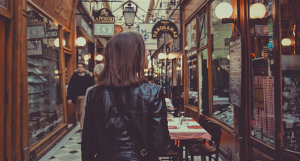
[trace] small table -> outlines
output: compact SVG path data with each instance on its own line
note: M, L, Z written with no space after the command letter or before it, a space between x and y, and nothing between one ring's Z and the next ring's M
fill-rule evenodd
M204 129L200 126L200 124L191 118L184 118L183 120L183 124L181 125L179 124L180 120L180 118L176 118L169 118L168 121L169 133L172 140L181 140L200 139L204 139L211 140L211 135ZM183 159L183 146L184 145L180 144L180 156L179 160L182 161Z

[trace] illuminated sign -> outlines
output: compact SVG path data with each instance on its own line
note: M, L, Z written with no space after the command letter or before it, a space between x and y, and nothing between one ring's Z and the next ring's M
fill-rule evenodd
M28 14L27 24L30 26L30 25L34 25L34 26L38 25L42 25L44 24L43 17L40 16L37 12L33 11L29 11Z
M94 18L94 23L115 23L115 17L110 10L106 8L103 8L99 10L96 14Z
M178 29L176 25L172 22L168 20L162 20L158 22L153 26L152 31L152 38L157 38L163 33L168 33L172 38L177 39L178 37Z
M27 26L28 24L27 31L27 39L34 39L45 38L46 36L45 32L44 21L43 17L40 16L37 12L33 11L29 11L28 13Z
M94 22L94 36L110 37L114 36L115 32L115 27L114 25L115 21L115 17L110 10L106 8L102 8L95 14L93 22Z

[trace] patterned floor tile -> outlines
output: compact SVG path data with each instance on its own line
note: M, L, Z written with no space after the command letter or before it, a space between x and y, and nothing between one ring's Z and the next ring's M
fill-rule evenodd
M60 147L57 147L55 152L53 156L48 158L47 160L39 160L42 161L81 161L81 133L75 133L79 128L79 126L78 125L78 129L74 129L74 132L68 137L70 138L66 138L66 140L63 145L60 145ZM195 161L200 161L202 157L196 156L194 158ZM225 161L220 158L219 157L219 161ZM185 156L184 154L183 156ZM190 160L190 157L189 158ZM208 160L208 157L207 158Z

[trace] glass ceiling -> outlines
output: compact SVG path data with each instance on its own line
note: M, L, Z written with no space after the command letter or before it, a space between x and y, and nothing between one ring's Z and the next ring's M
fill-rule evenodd
M145 20L147 15L148 7L149 9L150 0L132 0L133 2L137 4L138 7L135 19L135 24L134 26L138 26L136 24L139 23L143 23ZM121 25L123 26L125 22L125 20L123 16L123 10L121 6L124 3L122 2L110 2L110 4L114 17L115 15L116 20L115 24ZM136 8L136 7L132 2L132 7ZM159 0L154 0L157 1ZM127 6L126 4L125 6Z
M147 14L148 10L151 0L131 0L131 2L133 2L131 6L135 8L137 3L137 11L133 27L134 28L140 24L138 23L143 23L146 19ZM125 27L125 20L123 16L123 7L124 3L128 2L128 0L110 0L108 3L110 6L112 13L115 17L115 24L121 25L121 26ZM165 9L169 8L170 10L170 6L176 7L179 2L179 0L153 0L154 4L153 9ZM149 19L153 19L157 18L158 20L162 18L167 18L166 10L153 10L152 15ZM104 8L104 5L98 1L97 6L94 0L92 0L92 3L91 8L94 8L94 5L96 5L97 10ZM90 7L88 0L82 0L83 5L87 8L88 12ZM169 3L173 1L172 5ZM125 8L127 5L126 3Z

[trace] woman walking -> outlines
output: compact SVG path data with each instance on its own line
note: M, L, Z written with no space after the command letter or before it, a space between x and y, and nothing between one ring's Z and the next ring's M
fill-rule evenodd
M147 58L148 54L145 50L145 44L141 35L134 32L127 32L117 34L107 43L105 51L105 65L103 70L97 80L97 86L92 88L89 92L87 98L84 126L82 137L82 161L100 160L109 161L115 160L122 161L128 160L133 161L156 160L158 156L164 155L168 151L170 144L170 139L167 124L167 112L164 94L162 88L153 84L147 82L144 77L144 69L148 64Z

